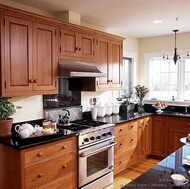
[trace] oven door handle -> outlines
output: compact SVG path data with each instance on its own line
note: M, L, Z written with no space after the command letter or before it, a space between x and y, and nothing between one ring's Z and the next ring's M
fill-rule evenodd
M114 141L115 142L113 142L109 145L107 145L101 148L88 153L84 153L84 152L79 155L81 157L86 157L97 153L104 150L112 147L116 145L118 143Z

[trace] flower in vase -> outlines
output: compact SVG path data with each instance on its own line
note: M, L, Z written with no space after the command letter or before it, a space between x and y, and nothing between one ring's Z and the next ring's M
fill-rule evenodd
M136 91L135 94L136 94L138 98L142 100L149 91L149 89L143 85L144 86L138 85L134 87Z

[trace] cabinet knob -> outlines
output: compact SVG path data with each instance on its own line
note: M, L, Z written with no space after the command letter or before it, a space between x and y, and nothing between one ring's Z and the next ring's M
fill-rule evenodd
M61 149L66 149L68 147L65 145L61 147L63 148Z
M43 176L43 174L41 173L40 174L39 173L37 177L39 178L42 178Z
M122 146L122 143L120 143L120 146Z
M81 48L78 48L79 51L81 51Z
M120 129L119 132L122 132L124 130Z
M78 52L79 48L78 47L75 48Z
M131 139L130 142L133 142L134 140L135 139Z
M37 83L37 79L34 79L33 82L36 83Z
M41 152L36 155L39 157L41 157L43 154Z
M121 162L123 161L119 161L119 164L123 163Z
M35 80L31 79L30 78L29 83L33 83L34 81Z
M131 125L130 128L131 129L135 126Z
M64 169L68 166L66 164L61 167Z

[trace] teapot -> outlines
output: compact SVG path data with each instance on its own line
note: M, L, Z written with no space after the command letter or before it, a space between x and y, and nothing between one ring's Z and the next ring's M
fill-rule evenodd
M22 138L28 138L30 136L29 131L27 128L21 128L20 131L17 131L21 137Z
M26 123L21 125L16 125L15 127L15 131L19 133L20 135L21 130L26 129L29 131L29 136L33 134L35 131L36 129L30 124Z

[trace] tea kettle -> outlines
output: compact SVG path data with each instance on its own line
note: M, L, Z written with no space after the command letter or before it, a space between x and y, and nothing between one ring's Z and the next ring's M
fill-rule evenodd
M66 109L64 109L62 110L68 112L63 116L59 114L59 119L58 123L63 126L68 126L70 123L70 119L69 115L70 117L70 112Z

